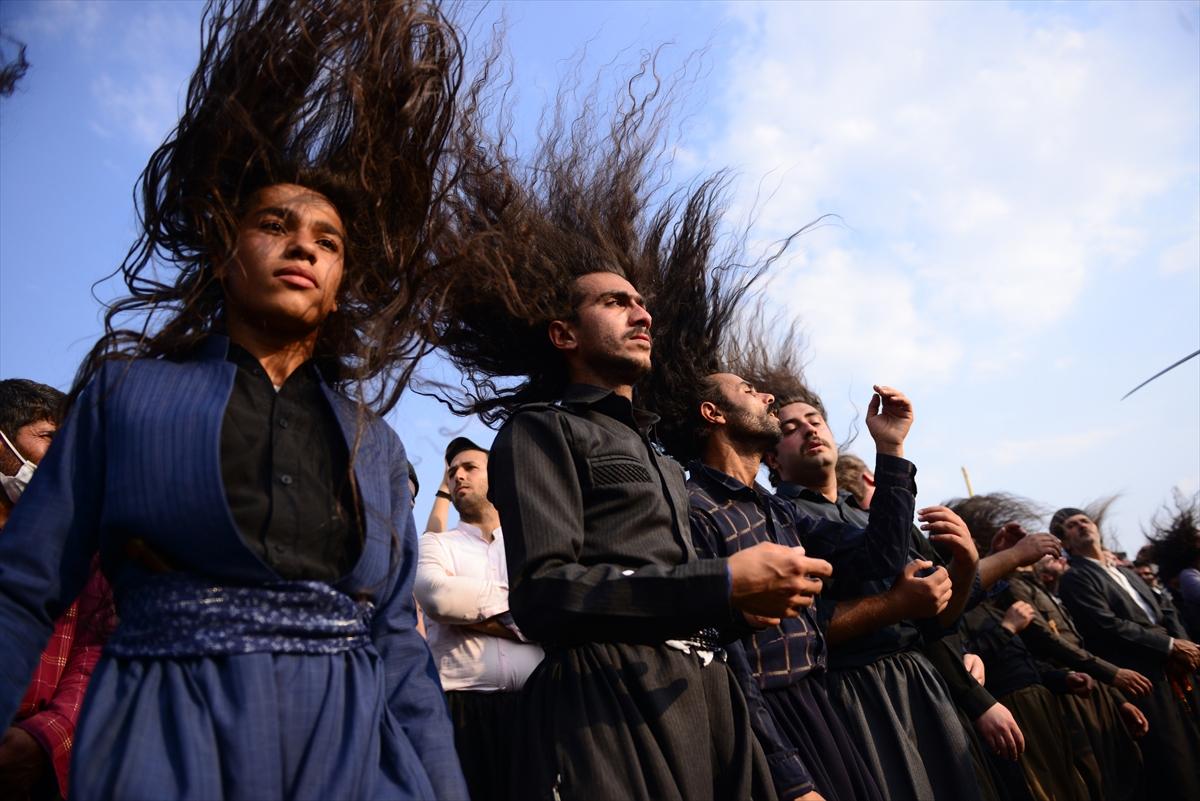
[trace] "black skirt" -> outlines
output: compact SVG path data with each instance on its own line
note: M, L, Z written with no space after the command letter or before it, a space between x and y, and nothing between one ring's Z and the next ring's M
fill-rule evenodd
M448 691L446 696L454 732L456 748L472 801L499 801L510 797L511 767L514 756L511 745L518 726L521 693L517 692L494 692Z
M907 650L865 666L831 671L828 678L829 696L886 797L898 801L978 801L982 797L971 758L969 742L943 680L923 655Z
M1040 801L1088 801L1088 790L1075 764L1070 732L1052 693L1040 684L1034 684L1008 694L997 700L1009 709L1020 728L1025 740L1025 749L1019 761L1033 796Z
M699 657L662 646L604 643L590 643L563 649L548 649L544 660L526 682L522 700L520 738L514 754L514 797L522 799L585 799L597 801L682 801L696 799L776 799L767 761L751 729L745 698L728 666L717 658L705 667Z
M1146 797L1143 764L1141 749L1122 721L1118 708L1120 701L1110 687L1101 685L1087 698L1070 695L1057 696L1058 702L1071 733L1076 766L1088 787L1090 797L1104 801L1143 801Z
M1190 690L1173 688L1170 681L1164 678L1153 682L1153 690L1148 696L1130 699L1144 714L1149 724L1149 732L1140 742L1146 769L1148 797L1154 799L1163 798L1200 800L1200 736L1194 714L1197 702L1195 686Z
M785 688L763 691L764 699L780 732L795 747L812 777L815 789L828 801L882 801L883 796L857 747L830 703L824 687L817 677L808 676Z

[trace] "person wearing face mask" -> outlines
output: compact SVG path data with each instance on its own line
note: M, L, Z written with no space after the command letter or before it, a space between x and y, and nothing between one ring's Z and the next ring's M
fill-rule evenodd
M56 619L49 645L43 650L29 686L13 720L0 739L0 785L5 797L40 799L68 796L68 773L75 727L88 682L112 624L112 594L96 563L81 596ZM0 479L4 491L0 498L0 532L46 452L58 426L64 394L54 388L26 379L0 380Z

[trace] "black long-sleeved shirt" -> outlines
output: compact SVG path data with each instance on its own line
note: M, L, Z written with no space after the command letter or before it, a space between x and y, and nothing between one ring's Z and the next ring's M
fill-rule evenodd
M489 460L489 497L498 510L505 535L510 582L510 609L517 624L530 639L552 646L592 642L662 643L665 639L688 637L705 627L722 628L738 637L748 629L730 605L730 578L725 560L698 558L688 530L688 500L682 468L653 445L648 433L657 416L634 409L630 401L606 389L573 384L555 404L533 404L516 411L497 434Z
M311 362L294 371L277 392L256 357L231 342L227 358L238 367L222 423L220 447L221 472L230 511L246 544L260 559L285 579L334 582L351 571L362 549L347 470L349 459L345 436L321 389L321 380Z

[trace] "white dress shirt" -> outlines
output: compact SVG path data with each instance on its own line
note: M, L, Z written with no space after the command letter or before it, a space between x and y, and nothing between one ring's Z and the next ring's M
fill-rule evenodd
M496 528L490 543L478 527L460 522L456 528L441 533L427 532L420 539L414 594L425 614L428 640L444 689L487 692L519 690L543 657L543 650L536 645L493 636L466 628L462 624L477 623L508 611L508 581L502 530Z

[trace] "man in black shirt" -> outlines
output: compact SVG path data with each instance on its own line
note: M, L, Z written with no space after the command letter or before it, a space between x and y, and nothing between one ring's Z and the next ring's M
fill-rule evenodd
M546 659L527 682L526 779L518 788L535 797L584 795L597 798L757 798L774 796L766 761L751 732L745 699L720 654L719 641L749 630L747 616L760 623L794 615L819 587L802 552L767 542L724 559L698 559L688 533L688 501L681 468L653 445L647 433L655 418L632 407L632 384L650 368L652 320L635 288L619 274L593 271L574 280L575 309L571 318L551 321L547 334L564 361L569 384L557 401L518 408L496 437L489 469L492 496L508 538L511 611L521 630L546 648Z

